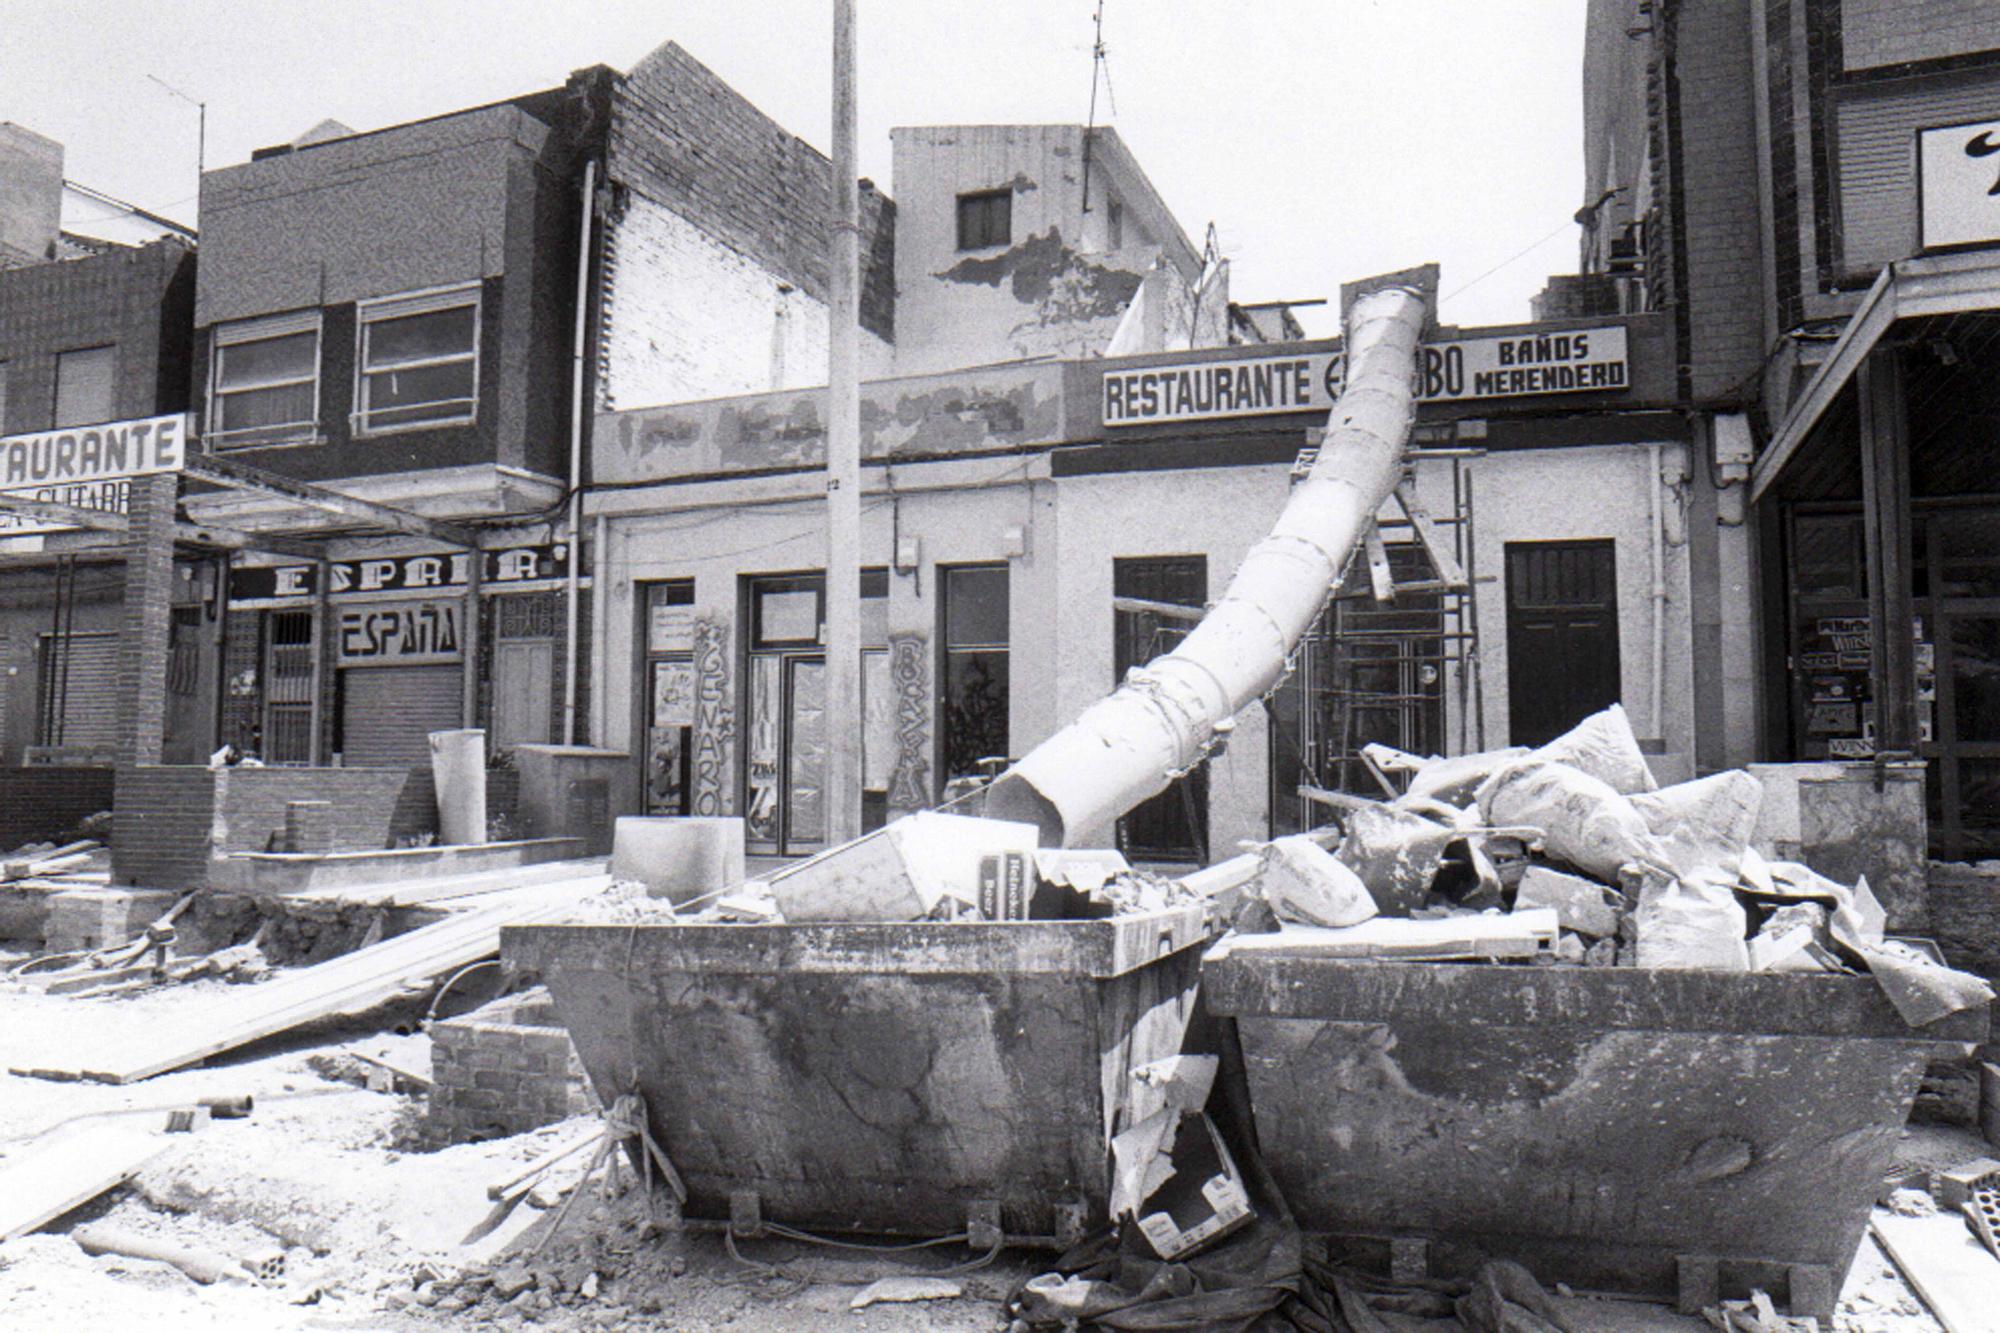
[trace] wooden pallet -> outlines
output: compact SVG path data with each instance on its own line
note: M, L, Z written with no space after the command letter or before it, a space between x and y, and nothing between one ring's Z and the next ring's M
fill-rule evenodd
M95 1041L84 1040L61 1059L34 1068L16 1067L13 1073L54 1079L130 1083L185 1066L321 1018L359 1012L497 952L501 927L549 916L610 885L610 876L601 874L496 894L477 908L343 956L216 997L214 1001L152 1022L129 1023Z

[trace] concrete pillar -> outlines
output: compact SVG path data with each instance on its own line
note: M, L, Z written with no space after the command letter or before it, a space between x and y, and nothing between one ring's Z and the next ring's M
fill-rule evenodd
M122 627L118 672L119 758L121 765L160 764L163 754L172 591L175 513L179 481L177 473L159 473L130 479L129 526L123 542L124 568Z

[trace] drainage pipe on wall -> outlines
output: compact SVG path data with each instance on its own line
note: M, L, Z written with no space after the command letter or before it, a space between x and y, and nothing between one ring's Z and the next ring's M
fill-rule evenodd
M1661 445L1654 441L1648 445L1648 477L1650 565L1651 581L1650 708L1651 717L1650 736L1657 741L1663 737L1663 686L1665 642L1664 623L1667 595L1664 573L1664 544L1662 503Z
M563 721L563 744L576 744L580 570L582 559L581 512L585 367L591 245L595 203L596 159L585 162L576 286L571 397L566 624ZM594 584L595 596L601 601L606 590Z
M1347 321L1345 386L1329 417L1326 438L1307 478L1295 488L1269 535L1252 547L1222 596L1177 648L1129 674L1125 682L1003 773L986 792L985 815L1036 823L1047 845L1069 845L1155 795L1203 758L1238 711L1279 684L1293 652L1322 609L1357 542L1398 481L1413 420L1415 352L1426 315L1423 299L1412 290L1389 287L1358 299Z

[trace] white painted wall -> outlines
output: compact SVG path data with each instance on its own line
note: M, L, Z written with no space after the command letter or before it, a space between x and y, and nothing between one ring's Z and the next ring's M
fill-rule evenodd
M612 262L602 323L600 408L635 407L827 383L827 306L669 209L632 190L623 216L608 226ZM894 353L889 344L863 329L860 339L861 375L871 378L889 375Z

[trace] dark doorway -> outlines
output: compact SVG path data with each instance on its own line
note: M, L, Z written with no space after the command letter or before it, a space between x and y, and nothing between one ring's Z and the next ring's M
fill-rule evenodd
M1205 762L1118 821L1118 848L1130 858L1153 861L1202 862L1207 860L1207 770ZM1118 559L1114 561L1114 598L1201 611L1206 606L1208 581L1205 555ZM1197 619L1121 606L1115 612L1115 681L1122 681L1127 671L1171 650L1191 631Z
M1620 700L1621 690L1614 542L1608 540L1507 543L1506 548L1507 639L1510 739L1514 745L1538 746L1563 733L1584 717Z

